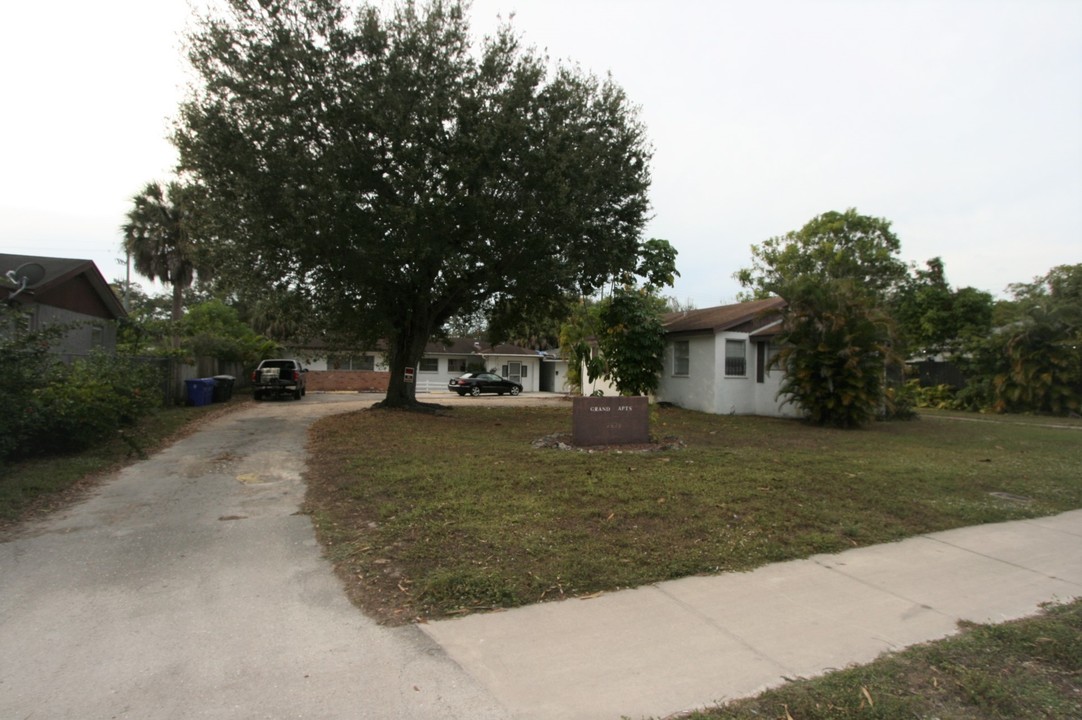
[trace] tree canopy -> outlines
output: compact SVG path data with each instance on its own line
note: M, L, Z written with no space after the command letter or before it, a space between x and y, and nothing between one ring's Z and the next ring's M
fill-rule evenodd
M665 334L661 319L667 305L660 293L663 288L672 285L679 273L676 269L676 251L667 240L653 238L643 244L642 259L633 274L627 273L609 296L603 299L598 308L597 323L599 332L597 336L602 374L612 381L621 395L647 395L657 389L663 365ZM644 278L641 286L634 275Z
M386 340L392 375L386 403L411 404L415 390L403 381L403 369L417 363L427 341L451 318L475 313L524 312L586 294L639 265L640 233L647 219L650 149L636 109L611 78L600 79L570 67L550 68L547 59L524 46L508 24L477 45L472 41L463 5L458 2L402 3L385 15L371 5L352 10L338 0L230 0L228 17L206 17L190 39L190 60L201 81L181 110L175 134L182 169L201 190L207 237L216 251L216 268L240 293L297 296L306 308L311 329L362 342Z
M172 288L172 306L171 319L175 322L181 318L183 303L183 293L195 280L198 261L197 243L192 232L194 220L193 211L195 199L191 189L177 182L168 183L164 188L158 183L152 182L132 198L132 207L127 214L128 222L123 225L124 248L131 256L137 271L151 280L159 280Z
M994 299L990 293L970 287L952 289L947 281L944 263L939 257L927 261L925 269L914 268L911 276L901 283L890 300L890 308L899 328L899 337L908 356L920 353L931 355L943 352L956 353L974 339L987 336L992 326Z
M815 217L798 230L765 241L752 247L752 266L738 271L734 276L757 297L775 295L786 297L786 288L795 278L816 277L825 280L848 279L882 299L907 277L907 267L898 257L900 242L886 219L862 215L852 208L843 212L831 211Z
M1082 264L1058 266L1029 283L1017 283L1010 286L1014 300L1008 308L1009 323L988 338L984 348L991 362L986 368L994 373L993 384L995 395L994 409L1001 411L1034 411L1061 414L1082 412Z

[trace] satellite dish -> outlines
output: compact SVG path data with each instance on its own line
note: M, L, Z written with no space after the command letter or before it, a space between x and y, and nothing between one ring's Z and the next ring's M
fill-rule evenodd
M12 283L19 287L6 299L10 300L14 298L28 287L36 284L44 278L45 274L45 268L40 264L33 262L29 262L24 264L13 270L9 270L6 274L6 278Z

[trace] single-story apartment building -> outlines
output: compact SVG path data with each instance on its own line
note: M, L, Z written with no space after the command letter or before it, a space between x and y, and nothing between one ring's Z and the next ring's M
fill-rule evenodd
M523 392L567 392L567 362L555 355L508 344L492 344L473 338L456 338L428 343L414 375L418 391L425 392L444 390L451 379L472 371L489 371L523 385ZM289 351L301 359L309 370L309 390L344 390L382 392L386 390L390 371L382 348L366 351L330 351L314 343Z
M747 414L784 417L798 417L801 410L778 395L783 377L782 369L769 367L777 351L775 338L780 329L785 302L780 297L668 314L662 319L666 335L663 368L656 396L658 401L669 402L684 408L717 414Z

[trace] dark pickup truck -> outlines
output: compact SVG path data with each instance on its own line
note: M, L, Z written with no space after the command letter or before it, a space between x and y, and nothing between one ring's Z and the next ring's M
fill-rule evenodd
M270 397L289 395L298 400L306 394L306 377L307 369L303 368L299 361L292 359L271 359L262 361L252 374L251 378L254 399L258 401Z

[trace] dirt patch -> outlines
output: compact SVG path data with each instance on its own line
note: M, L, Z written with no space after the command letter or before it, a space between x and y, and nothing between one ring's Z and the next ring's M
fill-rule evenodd
M644 453L685 449L686 445L681 439L674 437L667 437L658 442L638 444L598 445L588 446L574 445L571 433L556 433L535 440L531 445L536 449L543 449L548 448L565 451L570 451L586 453L612 453L616 454L629 453Z

